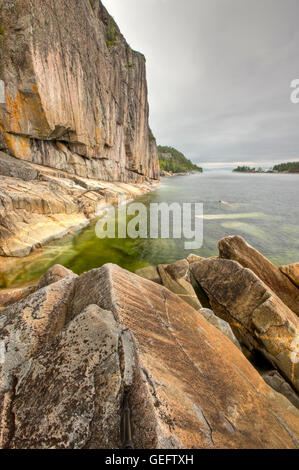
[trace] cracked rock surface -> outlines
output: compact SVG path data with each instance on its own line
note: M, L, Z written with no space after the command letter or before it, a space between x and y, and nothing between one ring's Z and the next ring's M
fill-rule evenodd
M297 316L281 301L279 297L248 268L243 268L238 262L219 258L217 259L203 259L199 262L192 264L192 271L196 280L208 295L213 311L219 316L230 323L238 339L250 349L257 349L281 371L284 376L288 379L295 389L299 390L299 367L296 356L298 349L299 321Z
M286 270L278 268L254 248L247 243L241 236L230 236L219 241L218 245L220 258L233 260L238 262L245 268L252 270L288 307L299 316L299 291L298 286L294 285L287 273L294 272L294 268Z
M124 444L121 438L121 427L125 398L130 408L133 448L293 448L298 446L299 413L289 401L271 389L235 345L193 308L165 287L139 277L114 265L109 264L76 277L68 276L36 291L28 297L1 311L1 340L5 342L5 349L1 351L2 377L0 399L1 421L1 448L121 448Z

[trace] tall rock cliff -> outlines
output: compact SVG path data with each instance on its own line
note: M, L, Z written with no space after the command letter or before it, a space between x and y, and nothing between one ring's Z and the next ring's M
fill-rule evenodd
M99 0L0 0L0 78L5 91L5 103L0 104L0 149L15 157L82 177L111 181L120 181L138 183L148 179L159 179L159 170L156 143L148 124L149 108L147 98L147 88L144 56L130 48L113 20Z

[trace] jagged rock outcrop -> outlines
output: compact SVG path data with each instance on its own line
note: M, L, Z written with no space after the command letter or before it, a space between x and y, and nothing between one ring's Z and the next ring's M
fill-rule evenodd
M278 370L273 370L262 373L262 377L266 382L269 385L275 390L283 395L299 410L299 396L277 371Z
M144 56L129 47L111 16L107 12L100 0L53 0L47 3L36 0L7 0L0 3L1 40L5 45L0 52L0 78L5 84L5 103L0 104L0 147L15 157L84 177L110 181L141 182L146 178L159 179L159 165L155 140L150 130L148 122L149 111L147 97L147 88Z
M197 296L191 283L190 276L190 269L189 264L187 260L184 259L168 265L158 265L157 269L161 278L162 284L180 297L198 311L202 306Z
M280 271L284 274L299 288L299 263L294 263L294 264L282 266L279 267Z
M106 265L76 278L67 277L37 291L26 299L2 311L0 321L5 323L0 333L7 346L0 362L4 370L0 397L1 421L1 447L7 448L118 448L126 444L120 439L124 404L131 411L132 443L135 448L298 448L298 433L299 413L288 400L270 388L234 344L204 319L202 315L163 286L145 280L114 265ZM22 337L16 335L17 330L22 332ZM14 361L13 346L17 353Z
M1 309L17 302L27 297L36 290L36 285L24 287L22 288L8 289L0 290L0 309Z
M220 258L235 260L240 263L243 267L251 269L283 302L294 312L299 316L299 290L281 271L259 252L248 244L246 242L241 236L230 236L219 241L218 245Z
M40 279L37 286L37 290L62 280L63 279L67 277L70 278L75 278L78 276L75 274L70 270L61 265L57 264L56 264L46 271L46 272Z
M162 284L162 281L160 275L156 266L146 266L146 267L138 269L138 270L134 272L139 276L156 283L161 284Z
M298 391L299 389L299 365L298 361L299 323L298 317L248 268L243 268L238 262L220 258L218 259L203 259L199 262L191 265L192 272L196 280L208 295L213 311L222 318L230 323L238 338L250 349L257 349L269 360L280 369L283 374Z
M0 309L6 307L26 298L31 294L40 289L49 285L57 282L67 277L70 278L75 278L78 276L68 269L63 266L57 264L48 269L44 275L40 278L39 282L25 287L10 289L4 289L0 290Z

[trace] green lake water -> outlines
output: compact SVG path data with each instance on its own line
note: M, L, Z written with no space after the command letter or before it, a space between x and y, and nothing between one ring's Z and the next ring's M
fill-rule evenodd
M59 263L79 274L107 263L115 263L133 272L142 267L162 263L169 263L185 257L191 252L207 257L218 254L217 245L218 240L228 235L241 235L252 245L277 265L299 262L299 175L283 174L243 174L226 171L208 171L200 174L162 179L160 187L153 192L137 199L148 206L152 202L193 202L202 202L204 210L204 231L203 246L197 250L184 250L184 239L98 239L95 234L95 223L75 234L53 242L44 248L21 260L17 260L4 275L0 276L0 286L5 287L25 283L36 279L54 264Z

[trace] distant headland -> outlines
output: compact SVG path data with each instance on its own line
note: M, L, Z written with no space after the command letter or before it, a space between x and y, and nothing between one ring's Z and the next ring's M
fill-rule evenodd
M170 176L190 173L195 172L203 172L202 168L192 162L184 156L185 155L172 147L166 146L158 146L158 152L160 168L161 172L161 176Z

